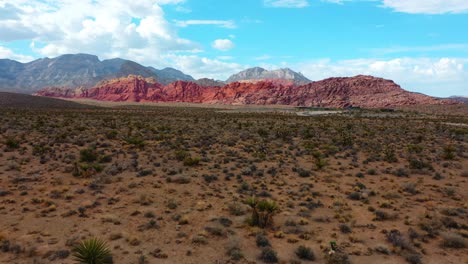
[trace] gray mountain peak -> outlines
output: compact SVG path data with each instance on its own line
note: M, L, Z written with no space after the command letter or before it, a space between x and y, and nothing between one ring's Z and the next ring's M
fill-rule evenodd
M301 74L294 71L288 68L273 70L269 71L259 67L255 67L253 68L247 69L231 76L227 81L228 83L240 81L263 80L287 80L292 81L297 84L303 84L311 82L311 81Z

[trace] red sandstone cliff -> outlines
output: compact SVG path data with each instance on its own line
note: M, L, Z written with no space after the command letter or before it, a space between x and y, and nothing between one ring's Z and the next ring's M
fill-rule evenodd
M156 102L182 102L216 104L234 104L238 105L249 104L265 105L274 104L302 106L314 106L344 108L350 106L369 108L378 108L420 104L451 104L455 102L448 100L442 100L421 94L408 92L392 81L370 76L358 76L346 78L331 78L299 86L290 83L271 81L247 82L236 82L228 84L223 87L204 87L193 82L179 81L163 86L152 79L146 79L142 77L131 75L127 77L105 81L90 89L78 89L48 88L39 91L36 95L42 96L72 98L86 98L105 101Z

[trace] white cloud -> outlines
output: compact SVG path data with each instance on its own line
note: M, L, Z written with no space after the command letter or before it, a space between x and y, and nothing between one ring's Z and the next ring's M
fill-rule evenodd
M0 59L4 59L5 58L14 60L22 62L29 62L33 60L33 57L24 55L18 54L12 51L12 50L2 46L0 46Z
M414 14L435 14L458 13L468 13L468 0L322 0L322 1L339 4L343 4L345 2L381 2L380 7L390 8L398 12ZM274 0L270 2L275 2Z
M178 4L183 3L186 1L184 0L156 0L156 3L161 5L170 4Z
M219 50L223 51L227 51L232 49L236 46L235 45L231 40L227 39L217 39L212 43L212 47Z
M225 28L236 28L236 25L234 21L230 20L183 20L185 21L178 20L174 20L175 24L179 27L185 27L193 25L213 25Z
M33 50L41 55L53 57L65 53L89 53L96 54L103 58L117 56L132 59L131 54L141 54L142 62L149 62L151 57L160 58L164 53L179 51L188 51L200 49L199 45L189 40L179 37L175 28L167 21L160 5L182 3L182 0L134 0L129 2L124 0L87 0L79 1L57 0L51 1L3 0L3 4L16 13L5 19L0 19L0 41L25 40L30 40L35 43Z
M330 77L343 76L352 76L362 74L377 76L393 80L405 89L437 96L445 96L457 94L466 94L468 78L468 69L464 66L468 63L468 59L464 58L398 58L389 60L369 59L361 59L334 61L327 59L306 62L291 66L300 71L306 76L314 80L318 80Z
M398 12L408 13L415 14L433 14L456 13L468 13L468 0L383 0L383 6L386 7L391 8Z
M223 80L227 79L229 76L247 68L248 66L243 65L235 63L224 62L219 60L215 60L203 57L196 56L192 55L181 56L169 55L168 58L175 67L185 72L189 72L193 77L197 79L202 78L210 78L214 79Z
M269 7L284 8L303 8L309 6L309 4L307 0L264 0L264 5Z
M441 45L419 46L397 46L386 48L379 48L371 49L370 51L377 54L390 54L394 53L417 52L423 52L446 51L457 51L468 52L468 44L441 44Z

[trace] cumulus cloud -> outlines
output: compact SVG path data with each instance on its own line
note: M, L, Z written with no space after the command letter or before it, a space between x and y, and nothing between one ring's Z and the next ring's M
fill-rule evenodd
M14 60L22 62L28 62L33 60L33 57L19 54L17 54L10 49L6 48L7 47L0 46L0 59L4 59L5 58Z
M465 65L468 64L468 59L464 58L396 58L387 60L371 59L361 59L334 61L327 59L318 60L301 63L291 66L300 71L306 76L314 80L318 80L334 76L352 76L360 74L371 75L391 79L400 84L404 88L412 91L421 92L437 96L445 96L457 94L466 94L467 88L466 84L468 80L468 71Z
M99 55L104 58L112 56L118 56L132 59L131 54L145 54L140 57L146 59L139 62L149 62L151 58L158 59L164 54L169 52L200 49L200 45L189 40L179 37L174 27L166 20L161 4L176 4L184 1L178 0L135 0L130 2L123 0L95 0L73 1L64 0L48 1L4 0L0 4L16 13L4 18L0 18L0 41L8 41L28 39L34 42L34 51L41 55L53 57L65 53L90 53Z
M284 8L303 8L309 6L309 4L307 0L264 0L264 5L269 7Z
M249 66L236 63L227 62L191 55L180 55L182 56L169 55L168 58L175 67L185 72L189 72L195 78L210 78L214 79L223 80L227 79L229 76L247 68Z
M223 51L227 51L232 49L236 46L235 45L231 40L227 39L217 39L212 43L212 47L219 50Z

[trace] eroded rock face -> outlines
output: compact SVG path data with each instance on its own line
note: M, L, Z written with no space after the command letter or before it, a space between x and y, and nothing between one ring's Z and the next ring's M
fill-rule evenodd
M179 81L163 86L151 78L145 78L138 76L131 75L127 77L102 82L90 89L82 89L46 88L35 94L41 96L72 98L86 98L104 101L155 102L182 102L216 104L246 105L250 104L261 105L271 105L278 104L282 105L327 107L342 108L348 107L379 108L419 104L454 104L454 101L438 99L421 94L408 92L392 81L370 76L358 76L346 78L331 78L302 85L296 85L291 82L271 81L243 82L233 82L222 87L202 86L193 82Z

